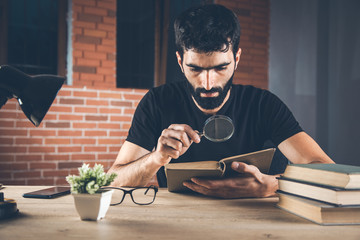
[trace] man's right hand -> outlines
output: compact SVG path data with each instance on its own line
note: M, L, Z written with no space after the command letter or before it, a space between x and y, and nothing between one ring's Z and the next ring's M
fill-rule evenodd
M193 142L198 143L200 142L200 137L198 133L189 126L185 124L171 124L168 128L163 130L161 136L159 137L157 147L154 154L159 154L160 158L158 159L160 160L159 164L162 165L169 163L172 158L176 159L185 153Z

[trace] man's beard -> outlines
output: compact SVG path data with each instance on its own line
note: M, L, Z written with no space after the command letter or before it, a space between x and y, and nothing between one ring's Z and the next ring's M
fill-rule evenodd
M198 105L202 108L208 110L214 109L220 106L223 102L228 92L231 87L233 79L233 74L232 76L227 82L223 88L219 87L213 88L209 90L207 90L204 88L196 88L196 89L187 81L188 82L188 86L191 94L194 98ZM201 93L215 93L213 92L217 92L219 93L217 97L201 97Z

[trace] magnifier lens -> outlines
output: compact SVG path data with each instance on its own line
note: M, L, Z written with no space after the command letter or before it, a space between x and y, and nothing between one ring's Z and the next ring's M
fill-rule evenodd
M233 135L234 131L234 126L232 121L229 117L222 115L214 115L207 119L204 126L203 131L203 135L209 140L215 142L222 142L228 140Z

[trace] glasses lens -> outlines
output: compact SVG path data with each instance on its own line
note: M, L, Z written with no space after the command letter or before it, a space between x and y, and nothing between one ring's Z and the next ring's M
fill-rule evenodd
M112 194L111 204L118 204L122 201L124 193L123 191L118 189L114 189L113 196Z
M153 202L156 193L154 188L137 188L139 189L135 189L132 193L133 199L135 203L140 204L149 204Z

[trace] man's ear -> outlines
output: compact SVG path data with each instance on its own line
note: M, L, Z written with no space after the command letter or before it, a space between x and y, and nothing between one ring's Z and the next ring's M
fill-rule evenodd
M239 48L235 56L235 69L236 69L240 60L241 55L242 51L242 50L243 49Z
M177 50L176 52L177 62L180 67L182 72L184 73L184 70L182 64L182 59L179 52Z

